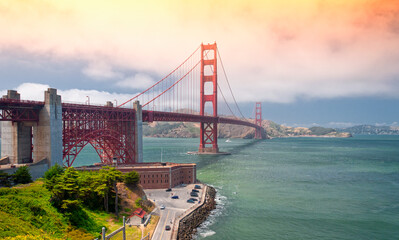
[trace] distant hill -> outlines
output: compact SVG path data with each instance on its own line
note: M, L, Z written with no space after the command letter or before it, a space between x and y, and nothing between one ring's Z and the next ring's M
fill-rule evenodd
M347 128L337 129L338 131L343 132L348 132L355 135L399 135L399 127L385 126L362 125L361 125L357 125L359 126L355 126Z
M298 127L290 127L278 124L269 120L263 120L262 125L266 132L267 138L292 137L351 137L350 133L339 132L332 128L314 127L310 128ZM178 123L156 122L143 125L143 132L144 136L151 137L181 138L198 138L200 133L199 128L200 127L199 123ZM237 138L252 139L255 135L255 130L250 127L226 124L218 124L218 136L221 138Z

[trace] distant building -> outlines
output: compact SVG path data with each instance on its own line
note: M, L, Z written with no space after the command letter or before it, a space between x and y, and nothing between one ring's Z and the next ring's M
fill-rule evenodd
M116 169L122 172L129 172L133 170L139 173L140 177L140 185L145 189L154 189L171 188L181 184L191 184L196 182L196 164L192 163L169 163L171 162L164 163L143 163L128 165L117 166ZM90 166L86 167L80 167L76 170L88 170L88 171L100 169L100 166Z

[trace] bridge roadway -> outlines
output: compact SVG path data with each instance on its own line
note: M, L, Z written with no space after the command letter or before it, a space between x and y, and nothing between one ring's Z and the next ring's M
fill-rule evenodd
M256 129L262 129L257 125L247 121L223 117L203 116L194 114L154 111L144 110L142 112L144 122L162 121L175 122L214 122L219 123L241 125L255 128ZM0 121L13 121L17 122L28 121L38 121L38 111L44 106L44 102L34 101L16 100L0 98L0 110L4 110L0 112ZM91 105L63 103L63 111L67 109L72 109L90 112L107 111L109 112L120 113L134 112L134 109L112 107Z

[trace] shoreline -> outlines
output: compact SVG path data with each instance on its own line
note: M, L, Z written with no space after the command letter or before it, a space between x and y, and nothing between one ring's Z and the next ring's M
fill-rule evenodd
M197 206L197 207L178 219L177 224L177 231L172 235L172 239L192 239L196 233L198 228L202 223L206 221L212 210L216 209L216 203L215 199L216 193L216 189L210 186L206 185L205 197L205 201L203 201L201 205Z

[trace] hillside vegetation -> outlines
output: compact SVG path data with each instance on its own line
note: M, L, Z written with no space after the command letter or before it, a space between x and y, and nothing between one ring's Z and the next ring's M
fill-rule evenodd
M56 165L47 172L44 179L40 179L33 183L7 188L0 188L0 239L92 239L99 237L103 226L109 230L107 234L122 226L122 219L117 216L130 216L136 207L141 207L148 211L153 209L152 203L145 200L145 194L137 184L139 178L132 174L127 178L130 184L122 183L126 175L112 168L106 168L96 172L77 171L73 168L64 169ZM141 232L136 228L129 228L129 234L136 237L128 239L140 239ZM154 228L154 222L149 226Z
M267 138L290 137L310 136L327 137L350 137L351 135L346 132L339 132L336 130L331 128L315 127L310 128L298 127L295 128L278 124L269 120L263 120L262 125L266 133ZM198 138L200 133L199 128L200 127L199 123L179 123L155 122L145 125L143 130L144 136L151 137L183 138ZM223 138L237 138L252 139L255 135L255 130L250 127L226 124L218 124L218 137Z

